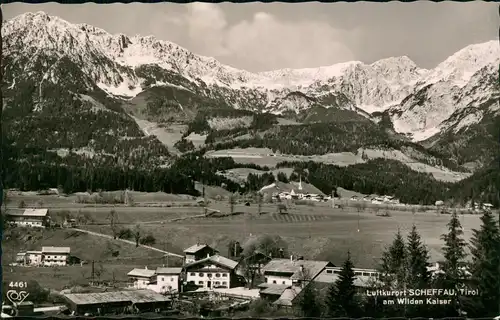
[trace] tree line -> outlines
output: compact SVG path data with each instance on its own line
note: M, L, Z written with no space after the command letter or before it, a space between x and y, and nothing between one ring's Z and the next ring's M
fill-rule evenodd
M481 228L473 231L473 239L468 244L463 238L463 231L457 213L453 214L447 226L447 232L442 235L444 259L441 263L440 272L430 271L429 250L423 241L415 225L406 237L398 230L392 242L385 250L379 262L377 269L380 277L373 278L361 290L354 270L355 266L348 252L335 283L324 287L319 283L308 280L299 293L293 311L295 315L306 317L316 317L339 318L343 317L358 318L363 317L378 318L397 317L414 318L418 317L431 318L459 317L478 318L491 318L500 314L500 229L491 212L483 212ZM279 310L269 304L261 301L254 313L259 316L279 315ZM376 294L377 290L388 292L406 292L406 295L389 295ZM419 291L429 290L425 294L414 296ZM438 300L447 303L433 304ZM469 263L466 259L469 254L471 258Z

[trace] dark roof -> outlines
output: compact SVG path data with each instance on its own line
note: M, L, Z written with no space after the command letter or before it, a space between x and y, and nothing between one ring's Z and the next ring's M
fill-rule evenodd
M292 286L286 285L270 285L260 291L260 293L265 294L273 295L277 295L281 296L285 290Z
M209 248L215 251L215 250L206 244L196 244L184 250L184 253L194 254L205 248Z
M9 213L9 215L14 216L20 216L39 217L43 217L47 216L48 212L48 209L25 209L23 213Z
M156 270L156 274L168 274L170 275L175 274L179 274L182 272L182 268L180 267L158 267Z
M99 293L90 293L68 294L64 295L67 299L74 303L78 305L88 305L105 303L118 302L124 302L141 303L152 302L171 301L168 297L162 295L151 290L130 290L128 291L105 292Z
M264 273L268 272L285 273L292 274L291 277L292 280L300 280L303 276L301 269L301 265L308 274L309 278L313 279L327 266L332 266L331 262L327 261L303 260L278 259L277 259L273 259L261 269Z
M49 246L45 247L42 247L42 253L61 253L68 254L71 252L70 247L60 247Z
M145 269L137 268L135 268L127 274L128 276L135 277L145 277L149 278L155 275L155 270Z
M217 265L233 270L238 264L239 263L228 258L218 255L214 255L201 260L195 261L186 265L185 268L188 268L195 265L207 262L211 262Z

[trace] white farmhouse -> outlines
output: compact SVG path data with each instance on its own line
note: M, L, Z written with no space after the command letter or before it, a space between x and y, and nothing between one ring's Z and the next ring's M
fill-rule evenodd
M70 247L55 247L51 246L49 247L42 247L42 261L44 266L64 266L68 264L70 255Z
M153 289L156 285L156 274L155 270L151 270L146 267L144 269L136 268L131 271L127 274L131 283L131 286L135 289Z
M179 292L180 280L182 269L181 267L158 267L156 270L156 286L153 290L160 293L168 293Z
M20 213L8 213L7 216L8 220L13 224L18 225L16 226L31 227L44 228L48 223L49 219L48 214L48 209L27 209Z

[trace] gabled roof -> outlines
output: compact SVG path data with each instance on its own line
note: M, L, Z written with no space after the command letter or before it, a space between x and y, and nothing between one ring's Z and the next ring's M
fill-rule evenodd
M42 247L42 253L60 253L69 254L71 250L70 251L70 247L59 247L49 246L47 247Z
M132 290L128 291L117 291L113 292L91 293L67 294L64 295L67 299L78 305L88 305L105 303L116 302L127 302L129 301L133 303L155 302L164 301L170 301L171 299L162 295L151 290Z
M184 253L193 254L194 254L205 248L209 248L213 250L215 250L206 244L196 244L184 250Z
M127 274L128 276L135 277L145 277L149 278L155 275L155 270L135 268Z
M259 293L272 295L277 295L281 296L285 290L291 287L292 286L286 285L279 285L275 284L273 285L269 285L264 288Z
M299 295L302 290L302 287L297 286L293 286L293 287L285 289L278 300L272 303L274 304L284 306L292 306L292 304L295 298Z
M268 272L285 273L291 274L290 279L295 280L301 280L304 276L301 270L301 265L306 273L307 271L307 277L314 279L325 267L334 265L328 261L302 260L294 260L292 261L288 259L273 259L261 269L264 273Z
M228 258L218 255L214 255L201 260L195 261L186 265L185 268L188 268L192 266L208 262L211 262L222 267L233 270L238 264L239 263Z
M39 217L43 217L47 216L48 212L48 209L25 209L23 213L10 213L9 215L16 216L20 216Z
M182 272L182 268L180 267L158 267L156 270L156 274L173 275L179 274Z

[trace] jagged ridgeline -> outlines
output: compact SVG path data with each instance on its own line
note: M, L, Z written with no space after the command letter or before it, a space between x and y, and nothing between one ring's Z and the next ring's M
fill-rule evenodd
M288 69L254 73L224 65L212 58L199 56L173 43L150 37L115 35L86 24L72 24L59 18L39 12L23 14L8 21L2 27L4 54L4 134L8 143L10 167L26 160L34 165L80 167L104 166L124 172L155 170L166 170L178 161L179 154L248 147L266 148L276 153L311 157L342 153L359 154L364 162L374 158L417 164L456 173L480 171L492 162L498 145L499 94L497 77L500 49L496 41L470 45L451 56L433 69L422 69L407 57L394 57L367 64L357 61L310 69ZM194 133L204 140L195 144L191 138Z

